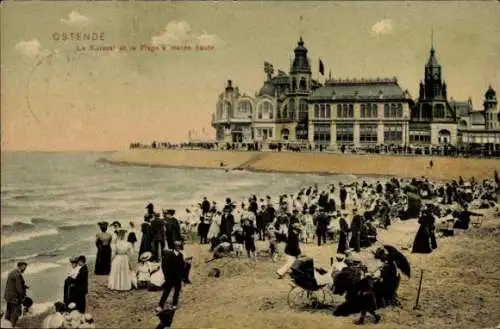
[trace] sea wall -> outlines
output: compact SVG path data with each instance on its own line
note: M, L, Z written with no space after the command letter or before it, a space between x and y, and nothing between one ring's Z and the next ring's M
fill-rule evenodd
M500 171L500 159L480 159L441 157L417 156L374 155L366 155L315 153L267 152L218 151L198 150L166 150L136 149L130 150L118 151L103 159L107 162L117 164L168 167L176 167L220 169L221 161L228 168L238 168L251 171L309 173L328 174L387 175L402 177L418 177L423 176L437 180L446 180L457 179L460 175L465 179L472 177L479 179L491 178L495 169ZM428 167L431 160L434 164L433 168Z

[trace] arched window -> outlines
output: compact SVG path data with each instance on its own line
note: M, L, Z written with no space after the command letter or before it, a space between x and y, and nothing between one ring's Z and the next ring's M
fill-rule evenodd
M273 111L273 104L269 101L265 100L267 101L264 101L259 104L258 113L258 118L261 119L272 119L273 115L272 113Z
M464 120L460 120L459 124L460 128L466 128L467 126L467 122Z
M384 117L390 117L390 108L389 104L385 103L387 104L384 104Z
M340 118L342 117L342 106L341 104L337 104L337 117Z
M353 104L349 104L348 107L348 117L351 118L354 116L354 108Z
M404 117L403 116L403 105L402 103L398 103L397 106L397 113L396 113L398 118Z
M295 91L297 87L297 85L296 78L292 78L292 87L291 85L292 91Z
M318 104L315 104L314 107L314 116L315 118L319 118L319 108Z
M326 118L331 118L331 108L330 104L327 104L326 107Z
M300 90L304 90L308 89L306 87L306 82L305 78L301 78L300 81L299 88Z
M242 100L244 101L240 101L238 105L238 112L243 113L250 115L252 112L252 107L251 103L247 100Z
M302 98L299 102L299 115L298 119L300 120L304 120L307 116L308 112L308 106L307 102L303 99Z
M365 106L365 104L361 104L360 107L360 115L362 118L366 117Z
M283 109L283 119L287 119L288 117L288 107L286 104Z
M289 136L289 130L285 128L281 130L281 139L284 140L288 140Z

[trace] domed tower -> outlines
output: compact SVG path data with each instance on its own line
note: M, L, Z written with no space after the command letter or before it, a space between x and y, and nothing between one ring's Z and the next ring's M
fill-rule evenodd
M496 94L495 90L492 89L491 85L490 85L484 96L486 97L483 104L484 108L485 118L485 128L488 130L495 130L500 128L500 114L498 110Z
M305 48L303 40L301 36L297 46L294 50L294 59L290 71L291 81L290 90L293 92L297 91L306 92L310 91L311 83L311 67L307 56L308 52L307 48Z

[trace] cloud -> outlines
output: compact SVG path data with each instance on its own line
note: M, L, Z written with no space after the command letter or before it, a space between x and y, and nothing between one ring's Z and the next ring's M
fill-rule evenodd
M186 21L180 20L169 21L162 35L151 37L151 44L155 46L160 45L174 45L178 46L185 45L210 45L214 46L221 43L221 39L215 34L210 34L206 32L198 33L193 32L190 26Z
M72 26L81 27L88 26L89 24L89 19L86 17L75 11L72 11L68 16L68 18L62 18L60 19L61 23Z
M379 35L385 35L390 34L392 33L394 29L393 27L393 23L391 19L384 19L377 22L373 25L371 29L372 35L378 36Z
M41 44L39 40L33 39L35 40L25 41L21 41L15 45L15 49L20 52L24 55L30 57L37 57L45 54L47 51L42 49L42 48Z

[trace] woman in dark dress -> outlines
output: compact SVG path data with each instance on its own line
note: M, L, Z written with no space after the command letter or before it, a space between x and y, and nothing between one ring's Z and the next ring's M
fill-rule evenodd
M340 228L340 232L338 245L337 252L339 254L344 254L347 249L347 239L349 231L349 226L347 222L344 217L340 217L339 220Z
M96 241L97 253L95 265L95 275L109 275L111 267L111 253L112 255L111 246L112 236L107 232L108 226L108 222L98 222L101 232L96 235Z
M129 222L129 227L130 227L128 236L127 237L127 241L132 244L133 248L134 248L135 248L135 244L138 240L136 235L135 232L135 226L133 222ZM134 250L136 249L132 249Z
M413 244L412 253L422 253L427 254L432 252L430 232L431 227L434 220L431 213L426 209L424 209L421 216L418 221L420 225L419 229L417 233Z
M152 232L150 223L151 217L150 215L146 215L144 218L144 222L141 226L141 230L142 234L140 248L139 252L139 256L146 252L152 252Z

